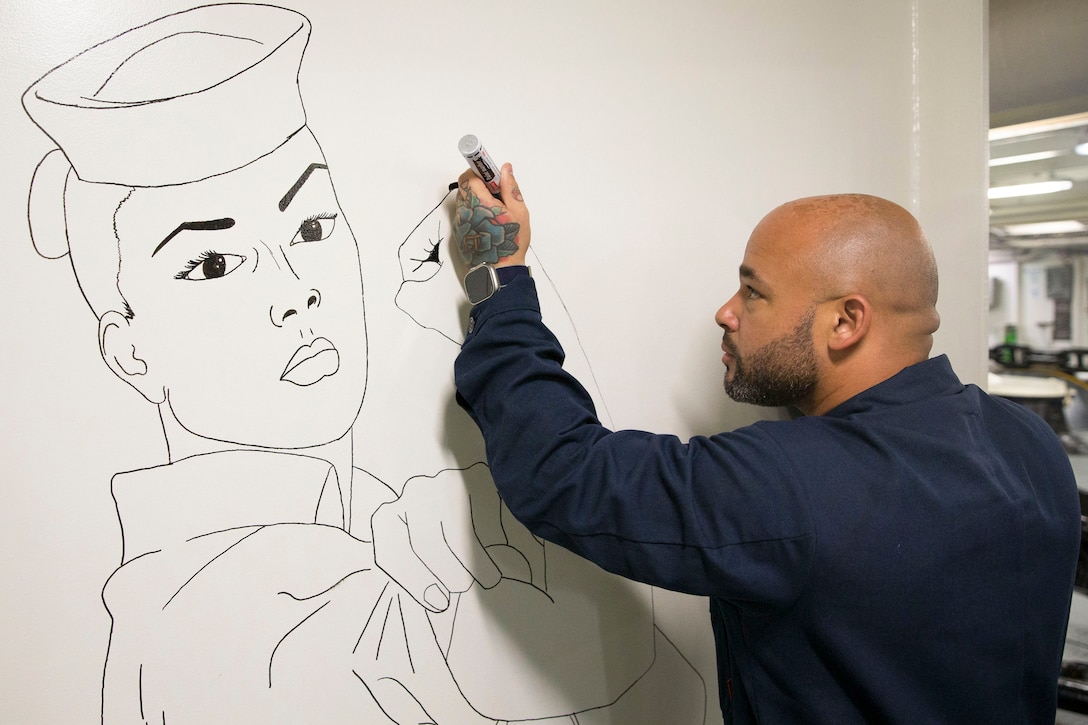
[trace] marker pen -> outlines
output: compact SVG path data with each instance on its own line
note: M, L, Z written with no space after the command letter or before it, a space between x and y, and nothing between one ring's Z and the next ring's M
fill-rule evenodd
M492 195L498 197L500 186L499 181L500 171L475 135L469 134L462 137L458 145L459 150L475 173L482 179Z

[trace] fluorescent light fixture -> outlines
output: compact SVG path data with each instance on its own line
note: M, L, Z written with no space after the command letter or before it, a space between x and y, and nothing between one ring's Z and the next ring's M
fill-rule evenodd
M1051 150L1003 157L993 158L989 159L989 166L993 167L1048 159L1057 157L1061 155L1060 151Z
M1088 247L1088 237L1083 236L1079 237L1038 237L1034 238L1010 237L1004 243L1009 247L1015 249L1064 249Z
M1088 231L1088 226L1077 220L1064 220L1045 222L1008 225L1002 228L1007 234L1015 236L1025 236L1079 233Z
M1074 147L1074 152L1079 155L1083 155L1088 156L1088 142L1084 142L1079 144Z
M993 141L1051 132L1088 125L1088 111L1065 116L1057 117L990 129L988 135L989 140Z
M1053 193L1071 189L1073 184L1071 180L1055 180L1049 181L994 187L988 189L988 199L999 199Z

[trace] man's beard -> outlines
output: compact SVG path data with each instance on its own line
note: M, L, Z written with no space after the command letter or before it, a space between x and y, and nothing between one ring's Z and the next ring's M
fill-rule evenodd
M810 309L802 318L793 331L765 345L744 358L740 358L727 332L722 342L733 355L724 382L725 391L734 401L766 406L786 406L795 405L811 396L817 386L817 362L811 334L816 309Z

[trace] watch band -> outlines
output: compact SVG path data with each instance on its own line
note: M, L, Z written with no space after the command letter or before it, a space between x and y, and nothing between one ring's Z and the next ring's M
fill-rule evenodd
M495 268L496 275L499 283L500 288L508 284L514 279L521 276L531 276L531 269L526 265L512 265L508 266L500 267Z
M469 270L464 279L466 294L471 304L478 304L491 297L496 291L520 276L531 276L531 271L529 267L524 265L512 265L497 268L490 264L483 263Z

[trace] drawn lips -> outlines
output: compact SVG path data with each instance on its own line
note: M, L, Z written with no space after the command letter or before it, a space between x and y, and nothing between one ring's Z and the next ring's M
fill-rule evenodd
M317 382L323 378L335 374L339 369L339 354L332 342L325 338L319 337L309 344L300 346L292 356L282 374L280 379L300 386L306 386Z

